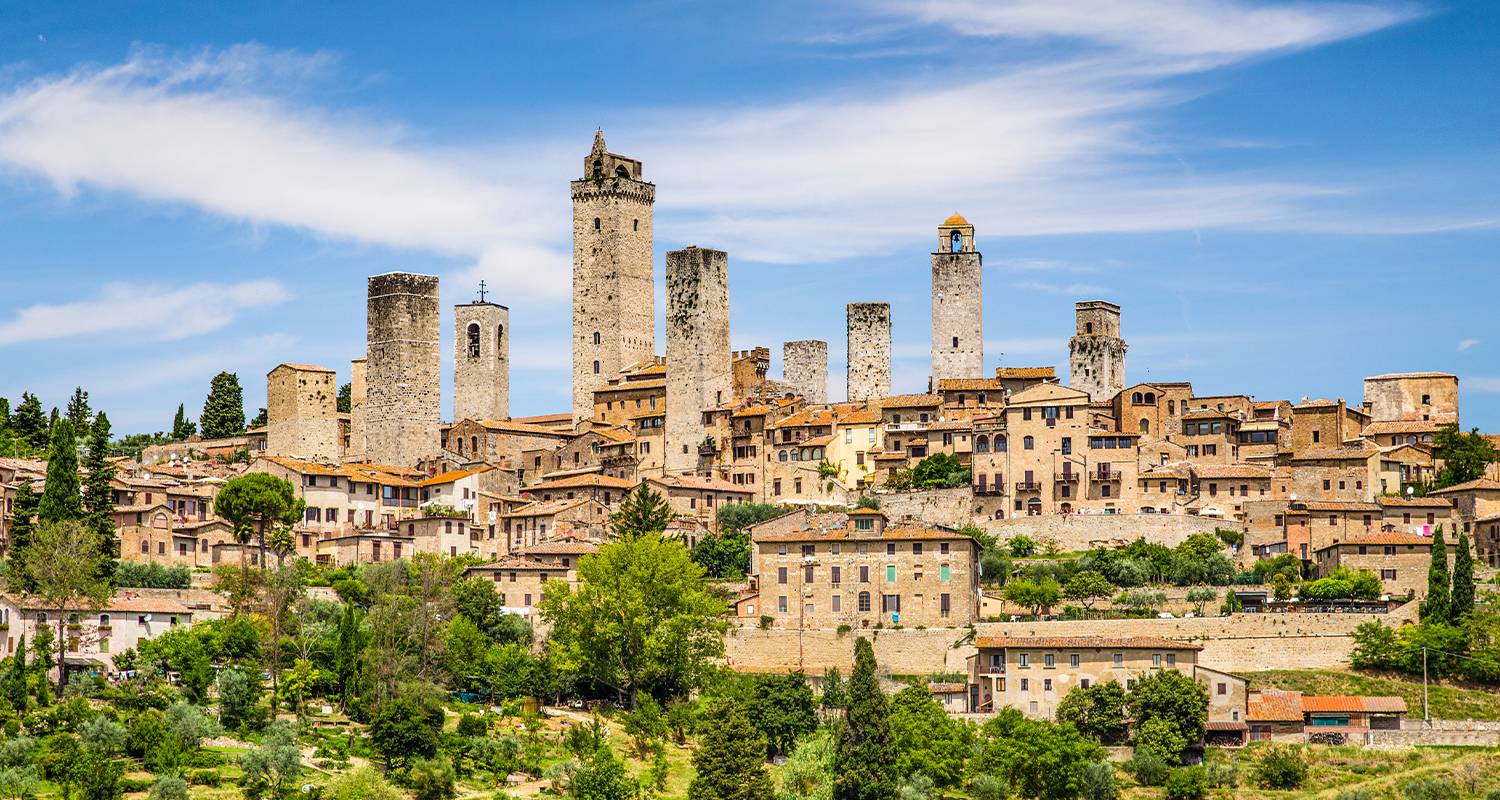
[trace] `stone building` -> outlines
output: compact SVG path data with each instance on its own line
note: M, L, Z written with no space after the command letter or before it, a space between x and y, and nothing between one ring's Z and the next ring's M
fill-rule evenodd
M766 384L770 363L770 350L765 347L756 347L749 350L734 351L731 355L732 388L730 398L726 398L726 403L731 400L736 401L750 397Z
M750 528L762 614L771 617L776 627L829 629L842 625L863 628L891 626L962 627L979 619L978 542L951 529L890 524L880 511L860 509L843 514L816 515L803 511Z
M891 373L892 327L889 303L849 303L847 307L847 360L846 395L848 401L857 402L886 397L891 393Z
M593 418L595 422L613 426L628 425L645 413L664 413L666 392L666 362L664 357L654 357L645 361L630 365L594 391Z
M351 361L350 441L345 450L344 459L354 461L365 461L367 448L367 358L359 358Z
M1070 361L1069 386L1087 392L1093 402L1111 402L1125 384L1125 358L1127 346L1121 335L1120 321L1121 307L1106 301L1083 301L1075 304L1076 332L1070 341Z
M1459 421L1458 377L1452 374L1439 372L1417 372L1376 375L1365 378L1363 408L1373 421L1425 421L1441 425Z
M729 338L728 255L722 251L693 246L667 253L666 279L667 299L666 451L664 468L670 474L692 473L698 469L700 448L710 434L703 421L704 411L730 401L733 391Z
M1175 669L1192 677L1201 645L1155 637L1053 636L1020 637L984 636L975 639L976 652L968 658L973 711L990 714L1004 707L1016 708L1030 718L1053 719L1058 705L1069 691L1113 680L1129 688L1140 675L1164 669Z
M828 342L819 340L786 341L783 346L784 380L810 404L821 404L827 402L828 366Z
M314 365L282 363L267 374L267 453L274 455L282 455L328 463L338 463L342 455L341 440L336 406L338 390L336 374L333 370Z
M977 378L983 375L982 290L982 255L975 247L973 226L956 212L938 227L938 249L932 255L931 386L936 387L941 380L955 378Z
M411 465L440 452L441 385L439 279L434 276L395 272L368 278L366 393L366 457L372 462L402 466Z
M454 385L453 420L474 419L503 420L509 418L509 349L508 308L481 300L455 306L454 327Z
M575 420L588 419L593 413L594 391L626 367L654 357L654 281L652 260L654 185L643 180L641 161L608 152L600 130L584 163L584 177L570 182L573 210L573 408Z
M1356 571L1368 571L1380 577L1383 592L1393 595L1425 594L1428 568L1431 562L1432 538L1402 533L1375 533L1333 542L1315 550L1315 565L1318 577L1326 577L1341 566Z

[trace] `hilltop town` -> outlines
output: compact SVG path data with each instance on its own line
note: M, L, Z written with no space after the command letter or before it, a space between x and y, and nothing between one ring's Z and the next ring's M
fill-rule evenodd
M152 640L238 619L258 594L222 577L301 565L308 597L374 617L385 569L489 585L494 630L524 621L527 636L493 640L539 660L573 634L564 596L597 589L606 551L655 536L684 554L675 565L717 597L704 659L733 676L827 694L869 670L885 692L933 702L957 726L1012 717L1043 725L1077 720L1079 699L1110 685L1134 698L1179 676L1202 693L1202 713L1163 760L1214 764L1261 743L1355 745L1376 752L1419 745L1498 746L1500 639L1490 587L1500 563L1500 469L1493 437L1463 429L1457 376L1436 371L1370 375L1345 398L1258 398L1257 367L1246 367L1241 393L1201 395L1190 380L1131 382L1128 309L1102 298L1076 302L1067 365L991 366L984 349L983 260L975 225L957 213L938 224L931 259L931 370L925 394L892 394L892 308L877 296L847 297L846 374L830 376L830 341L792 340L739 351L730 347L730 254L696 245L665 253L666 343L657 342L652 219L656 189L640 160L610 152L600 131L573 181L572 407L541 416L510 416L511 320L503 285L472 299L429 275L395 272L367 277L367 347L344 364L267 364L265 420L223 436L175 436L109 462L107 508L122 573L183 575L161 587L117 581L112 594L70 608L26 591L0 596L7 656L68 620L56 681L66 693L68 671L126 685L155 658L176 683L189 668ZM703 682L613 683L596 679L500 694L501 662L483 661L475 676L425 663L422 649L458 647L426 631L409 657L422 679L482 706L605 700L636 709L642 691L663 702L710 694ZM5 507L0 539L37 535L36 503L57 478L55 458L0 458ZM284 481L292 517L234 515L222 495L253 474ZM317 698L295 714L369 722L329 677L302 681ZM1420 703L1421 667L1435 653L1428 680L1448 680L1472 702L1462 720ZM278 687L319 658L281 628L266 640L287 643L265 672ZM1124 761L1147 719L1120 715L1119 731L1096 738ZM496 781L526 795L548 784L535 766L506 769ZM1142 793L1157 785L1138 762L1118 774ZM980 798L969 777L924 776ZM444 303L452 303L452 354L442 352ZM771 375L771 346L781 347L782 374ZM673 602L645 583L646 604ZM254 612L281 626L287 609ZM687 777L661 781L682 797ZM1003 775L1025 797L1025 775Z

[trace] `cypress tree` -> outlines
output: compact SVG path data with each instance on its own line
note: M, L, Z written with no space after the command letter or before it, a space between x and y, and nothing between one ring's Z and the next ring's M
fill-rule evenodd
M189 420L185 413L185 408L184 404L179 404L173 423L171 436L174 441L182 441L188 439L196 433L197 428L196 424Z
M1450 578L1446 548L1442 529L1440 525L1435 531L1431 551L1431 562L1429 570L1427 596L1420 609L1420 617L1423 622L1448 623L1451 619Z
M347 601L339 624L337 645L334 655L334 673L342 707L346 709L353 698L359 664L360 637L359 624L355 604Z
M82 503L85 524L99 539L101 556L98 576L100 580L109 583L113 582L115 563L119 556L119 544L113 517L115 507L111 482L116 473L115 465L108 459L108 446L112 427L105 413L99 412L88 429L89 443L84 463L85 473Z
M1453 565L1452 584L1449 615L1454 624L1461 624L1473 613L1475 599L1475 588L1473 562L1467 535L1462 529L1458 534Z
M80 519L84 515L80 491L78 452L71 423L65 418L59 420L55 426L49 451L47 471L43 493L38 508L38 520L42 522L56 522Z
M84 430L90 424L92 415L87 392L80 387L76 387L74 392L69 401L66 411L66 417L72 424L75 432Z
M10 425L11 409L9 399L0 396L0 430L8 429Z
M26 638L24 634L20 638L11 664L10 671L7 675L5 692L7 698L15 710L19 713L23 713L29 708L30 698L28 683L30 668L27 663Z
M39 450L46 448L48 441L47 419L38 397L27 392L23 392L20 401L11 420L11 425L17 436L26 441L33 448Z
M873 649L868 639L861 637L855 642L855 666L846 688L848 706L844 723L840 726L834 757L834 800L894 800L898 791L898 779L895 773L896 753L889 721L889 701L879 687Z
M200 429L204 439L216 439L242 435L246 429L242 390L235 373L221 372L212 379L211 386L200 419Z
M704 730L699 747L692 756L695 775L687 794L696 800L770 800L773 796L772 784L764 762L765 742L751 723L742 705L731 699L722 699L710 704L706 718L713 721Z
M29 580L22 577L28 574L22 567L22 561L26 556L32 533L35 526L40 497L31 481L27 478L18 485L14 504L7 550L9 561L9 576L13 586L27 593L35 591Z

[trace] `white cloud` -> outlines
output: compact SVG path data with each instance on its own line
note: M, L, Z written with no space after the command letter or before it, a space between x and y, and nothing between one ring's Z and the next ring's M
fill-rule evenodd
M1480 343L1480 340L1469 338L1458 341L1457 348L1458 352L1463 352L1467 351L1476 345Z
M1500 377L1467 377L1463 379L1463 385L1469 388L1483 392L1490 393L1500 393Z
M90 299L51 305L40 304L21 308L12 319L0 323L0 346L101 334L139 334L147 341L166 341L186 338L220 329L232 322L239 311L275 305L288 300L289 292L277 281L260 280L228 284L203 283L185 286L171 287L118 283L106 285L98 296Z
M1011 284L1013 288L1079 297L1089 295L1100 295L1109 293L1109 288L1095 285L1077 283L1061 284L1038 281L1024 281Z

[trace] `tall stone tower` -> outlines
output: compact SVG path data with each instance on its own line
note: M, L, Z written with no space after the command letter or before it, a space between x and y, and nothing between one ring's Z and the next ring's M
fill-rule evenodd
M608 152L600 130L584 163L584 178L570 182L573 205L573 402L576 421L592 418L593 392L622 369L654 357L654 297L652 251L652 214L655 186L642 180L642 162Z
M440 451L439 430L441 424L439 279L435 276L395 272L368 278L367 329L366 455L371 462L407 467Z
M889 396L891 388L892 327L889 303L852 303L847 305L847 400L857 402Z
M509 335L507 307L480 300L455 306L454 318L455 332L453 422L465 419L505 419L509 417L508 399Z
M699 461L697 448L710 434L703 421L703 410L731 401L733 389L729 332L728 255L722 251L694 247L668 252L666 261L667 345L666 414L664 469L669 475L695 472Z
M937 381L950 378L975 378L983 376L982 285L982 255L975 248L974 229L963 216L955 213L938 227L938 250L932 254L932 286L931 388L936 388Z
M338 389L335 371L318 366L282 363L267 374L267 454L285 456L330 464L339 463L341 454L340 432L336 408Z
M827 403L828 365L828 345L826 341L814 340L786 341L783 346L784 381L789 384L811 404Z
M1125 386L1125 357L1127 346L1120 334L1121 307L1110 302L1095 300L1075 303L1076 333L1070 340L1070 360L1069 385L1073 388L1088 392L1092 402L1108 402Z
M367 420L366 415L367 389L366 358L351 360L350 440L344 455L345 461L363 461L366 457Z

